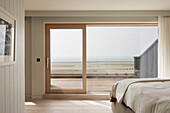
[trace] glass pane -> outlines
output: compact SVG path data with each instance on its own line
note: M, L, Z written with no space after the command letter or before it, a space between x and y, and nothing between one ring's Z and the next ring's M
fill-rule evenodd
M158 33L157 31L158 27L156 26L129 26L125 27L103 26L105 27L99 26L88 26L87 29L87 87L88 91L93 91L106 92L110 91L113 84L118 81L122 79L136 77L138 74L139 70L135 70L134 65L134 57L139 56L151 46L154 42L154 41L158 39Z
M50 42L51 66L51 75L50 73L51 79L51 89L58 89L56 90L63 89L82 89L83 84L82 80L83 76L82 71L82 54L83 56L82 49L83 51L82 47L83 31L82 29L50 29Z

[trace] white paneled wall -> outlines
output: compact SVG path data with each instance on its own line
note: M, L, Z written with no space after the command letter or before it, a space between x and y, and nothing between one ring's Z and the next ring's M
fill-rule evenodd
M0 113L24 113L24 109L25 93L25 69L24 67L25 63L24 56L25 48L24 50L25 45L24 36L24 0L0 0L0 7L12 15L17 19L17 23L16 28L17 26L16 33L16 63L12 65L2 66L0 66Z

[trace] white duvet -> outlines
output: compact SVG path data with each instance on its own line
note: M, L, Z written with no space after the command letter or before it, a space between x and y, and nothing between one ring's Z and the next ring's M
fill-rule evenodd
M117 99L117 101L113 103L112 102L113 112L116 113L158 113L170 113L170 79L128 79L117 82L114 86L113 86L111 95ZM126 106L122 104L123 101L126 105Z

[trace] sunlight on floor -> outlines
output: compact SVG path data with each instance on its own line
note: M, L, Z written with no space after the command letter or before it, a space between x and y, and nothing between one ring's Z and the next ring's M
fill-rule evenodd
M27 100L27 102L25 104L25 113L70 113L68 112L75 113L112 113L111 106L111 104L109 100Z
M95 101L82 101L91 105L99 105L105 107L110 108L111 105L109 105L111 104L107 105L105 103L106 102L108 101L103 101L99 102ZM104 103L103 103L103 102L104 102Z
M36 104L32 102L25 102L25 105L28 106L35 106Z

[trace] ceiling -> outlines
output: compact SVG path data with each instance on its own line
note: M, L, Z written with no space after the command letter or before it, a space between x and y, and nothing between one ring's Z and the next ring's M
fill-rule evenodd
M44 10L42 11L49 10L47 11L54 10L170 10L170 0L25 0L25 9L28 10Z

